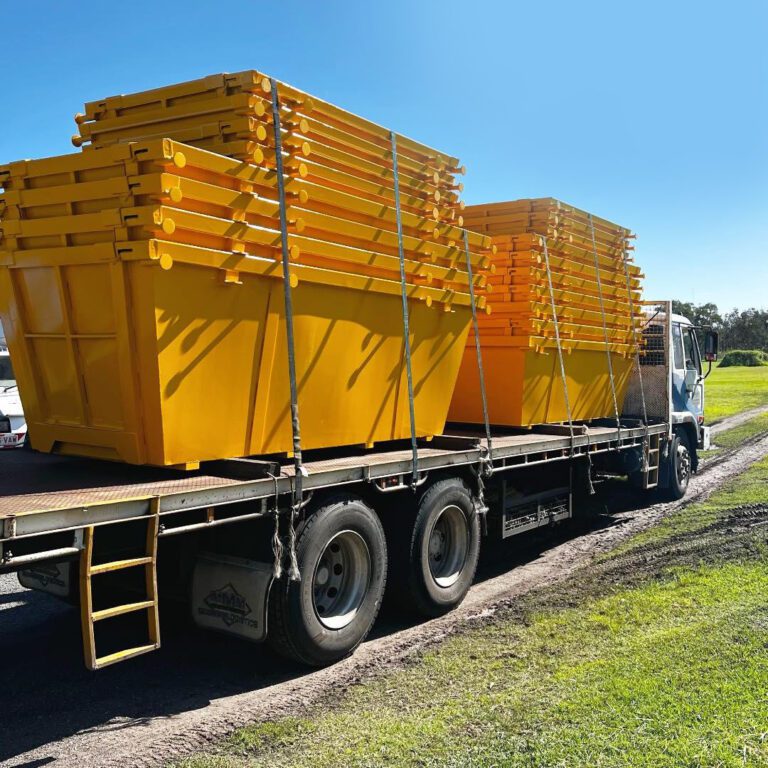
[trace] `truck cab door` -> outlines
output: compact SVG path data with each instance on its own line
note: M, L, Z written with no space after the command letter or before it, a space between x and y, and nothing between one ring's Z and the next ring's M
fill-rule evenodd
M704 394L700 353L694 329L690 326L679 323L672 323L672 399L671 408L672 422L675 424L690 423L696 435L696 443L701 445L704 401Z
M703 379L702 361L696 332L693 327L683 328L683 339L686 368L686 373L689 385L687 389L690 393L689 397L690 407L696 417L698 426L703 423L705 399Z

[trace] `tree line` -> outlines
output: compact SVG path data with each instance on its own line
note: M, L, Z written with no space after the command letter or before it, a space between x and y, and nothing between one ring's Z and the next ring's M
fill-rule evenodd
M673 301L673 311L687 317L694 325L714 329L719 332L720 348L724 351L736 349L754 349L768 352L768 310L752 308L744 310L735 309L722 314L715 303L696 304L691 302Z

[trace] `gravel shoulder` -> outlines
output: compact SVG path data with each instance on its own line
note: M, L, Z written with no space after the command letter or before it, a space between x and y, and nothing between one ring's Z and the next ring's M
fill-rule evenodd
M309 672L278 660L261 647L189 630L184 616L166 616L163 650L92 675L80 667L78 617L75 611L46 596L21 589L13 577L0 577L0 652L7 694L0 725L0 764L8 766L156 766L205 747L242 725L281 714L301 714L310 706L364 678L398 666L420 650L476 622L492 620L497 611L534 590L561 581L630 536L655 524L670 512L707 497L722 484L768 454L768 436L758 436L738 448L710 458L692 481L684 501L638 508L625 494L611 492L611 514L603 516L587 531L564 531L555 537L536 537L511 543L484 561L478 582L458 610L440 619L412 625L384 617L354 656L331 668Z

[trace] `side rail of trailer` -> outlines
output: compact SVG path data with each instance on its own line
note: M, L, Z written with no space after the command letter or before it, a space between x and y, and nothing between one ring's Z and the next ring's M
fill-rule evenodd
M207 473L184 480L23 494L5 497L0 503L0 571L15 571L37 562L79 556L83 549L83 529L111 525L149 516L158 517L158 537L171 536L272 515L276 505L282 507L293 492L294 466L243 459L213 462ZM576 425L573 440L564 426L548 425L523 433L494 436L491 474L629 449L645 449L648 437L665 436L668 426L661 423L648 426L627 425L618 432L615 427ZM383 493L407 490L412 464L410 449L305 462L304 492L364 483ZM446 434L419 448L419 479L424 482L431 473L463 466L479 473L487 458L478 438ZM55 535L55 546L48 546Z

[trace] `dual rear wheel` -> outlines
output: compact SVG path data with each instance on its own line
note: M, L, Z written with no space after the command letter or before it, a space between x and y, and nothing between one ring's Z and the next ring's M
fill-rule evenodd
M284 577L273 585L269 602L268 636L271 646L281 654L310 666L328 666L352 652L370 632L381 605L389 571L389 590L393 602L417 614L433 618L452 609L463 600L474 578L479 552L480 537L479 524L468 488L461 480L453 479L438 480L421 495L416 511L389 509L386 534L378 515L362 500L350 495L335 497L309 516L297 534L296 551L301 581L291 581ZM391 556L388 568L388 548Z

